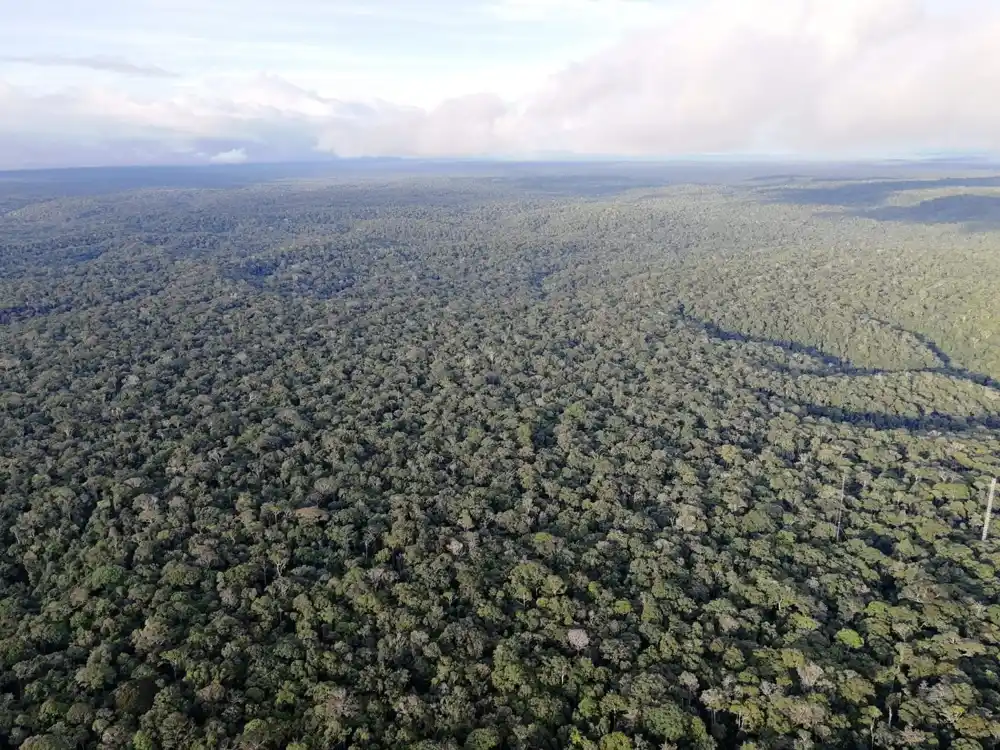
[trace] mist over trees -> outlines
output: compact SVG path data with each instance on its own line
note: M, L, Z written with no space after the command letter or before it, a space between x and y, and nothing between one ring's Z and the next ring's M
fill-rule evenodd
M657 187L649 172L582 171L540 170L369 175L61 193L57 185L0 185L0 745L24 748L625 748L996 747L1000 737L1000 548L996 527L981 541L987 493L1000 465L1000 267L991 184L935 181L690 180Z

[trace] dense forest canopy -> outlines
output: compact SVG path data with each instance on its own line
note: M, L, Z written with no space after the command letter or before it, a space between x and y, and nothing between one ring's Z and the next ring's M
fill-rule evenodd
M162 172L150 184L131 171L0 177L0 745L24 748L593 748L986 748L1000 744L1000 526L981 542L987 491L1000 466L1000 181L991 175L852 177L611 165L399 168L379 163L354 173Z

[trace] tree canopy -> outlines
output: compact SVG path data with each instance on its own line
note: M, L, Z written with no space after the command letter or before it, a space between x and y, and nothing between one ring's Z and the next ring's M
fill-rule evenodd
M197 188L164 188L16 198L17 184L5 188L0 242L0 744L19 748L458 748L995 747L1000 740L1000 546L995 535L980 542L987 487L1000 470L1000 263L995 232L956 224L904 223L776 199L773 188L751 183L554 192L525 181L470 175L381 176Z

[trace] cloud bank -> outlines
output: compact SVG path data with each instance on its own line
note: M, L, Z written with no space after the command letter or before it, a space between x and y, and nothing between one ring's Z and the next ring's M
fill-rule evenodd
M244 148L235 148L229 150L217 153L209 158L210 163L217 164L239 164L248 161L248 156Z
M665 156L711 153L757 153L831 155L895 155L927 150L971 150L1000 153L1000 40L1000 6L991 2L964 2L947 15L932 14L921 0L711 0L695 5L661 27L642 31L541 81L534 92L512 101L486 91L453 98L428 109L395 105L375 98L361 103L325 97L275 76L263 75L237 83L212 81L179 84L145 96L105 87L42 95L0 82L0 165L10 168L61 164L302 159L321 153L343 156L531 156L549 152Z

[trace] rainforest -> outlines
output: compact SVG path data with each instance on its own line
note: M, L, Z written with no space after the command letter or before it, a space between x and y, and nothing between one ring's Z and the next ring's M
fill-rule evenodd
M414 164L377 161L348 169L235 167L0 173L0 746L36 750L81 748L424 749L992 748L1000 743L1000 525L985 530L989 493L1000 464L1000 181L988 171L875 165L865 168L620 164Z

